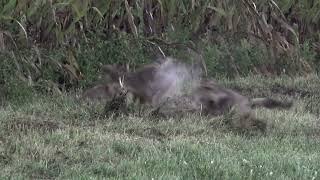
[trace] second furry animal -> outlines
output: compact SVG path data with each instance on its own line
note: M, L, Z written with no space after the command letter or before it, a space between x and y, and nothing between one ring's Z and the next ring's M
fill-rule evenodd
M239 116L235 121L231 122L234 127L249 129L253 127L257 127L258 129L265 130L266 124L258 118L256 118L252 112L252 108L258 107L273 108L282 108L287 109L292 106L292 101L281 101L266 97L264 98L253 98L251 99L238 93L238 92L232 90L218 85L215 81L206 79L202 81L192 94L193 100L202 105L202 110L205 114L210 115L220 115L231 110L233 108Z

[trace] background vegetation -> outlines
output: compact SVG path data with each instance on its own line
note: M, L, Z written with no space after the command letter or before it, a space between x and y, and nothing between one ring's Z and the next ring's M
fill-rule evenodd
M133 67L152 60L164 54L184 59L193 58L200 54L206 62L209 75L214 76L226 76L233 77L241 75L256 74L272 75L287 74L304 74L317 71L320 48L319 40L320 36L320 1L272 0L196 0L185 1L175 0L108 0L104 1L92 0L0 0L0 40L1 62L0 83L11 85L21 81L28 85L41 90L59 92L65 89L84 86L96 79L101 63L130 63ZM189 48L193 49L193 54L186 50Z

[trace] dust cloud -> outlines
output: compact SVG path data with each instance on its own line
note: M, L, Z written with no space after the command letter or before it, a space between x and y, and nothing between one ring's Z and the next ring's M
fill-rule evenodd
M156 72L154 81L152 82L151 87L155 86L160 87L164 87L170 85L168 89L165 94L161 98L161 102L165 101L169 99L175 99L182 96L190 95L193 90L199 85L201 76L201 69L187 64L172 58L168 57L160 66Z

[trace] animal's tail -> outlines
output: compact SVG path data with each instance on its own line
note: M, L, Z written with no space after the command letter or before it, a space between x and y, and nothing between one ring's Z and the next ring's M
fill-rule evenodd
M292 107L293 103L292 101L282 101L269 98L253 98L251 101L251 107L253 108L258 107L273 108L279 108L290 109L288 108Z

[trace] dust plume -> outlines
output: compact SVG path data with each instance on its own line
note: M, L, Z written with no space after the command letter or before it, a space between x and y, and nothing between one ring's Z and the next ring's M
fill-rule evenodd
M201 69L198 69L192 66L172 58L166 58L165 60L160 66L156 72L155 76L155 80L149 85L152 87L160 87L164 86L168 84L171 84L169 88L166 93L162 96L161 101L162 102L168 100L169 98L171 99L179 97L190 94L194 88L195 88L199 85L201 76Z

